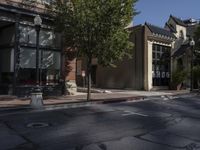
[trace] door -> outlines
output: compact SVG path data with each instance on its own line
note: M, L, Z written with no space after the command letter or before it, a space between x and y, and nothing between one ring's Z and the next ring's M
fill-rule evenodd
M153 77L153 86L169 86L170 78L170 47L154 44L153 45L153 71L152 69Z

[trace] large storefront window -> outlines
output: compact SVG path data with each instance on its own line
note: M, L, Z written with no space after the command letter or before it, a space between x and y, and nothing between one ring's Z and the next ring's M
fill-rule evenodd
M39 65L40 73L40 83L43 85L55 85L59 83L60 76L61 60L61 37L57 34L50 30L45 29L41 29L40 34L40 38L39 42L40 48L39 55L40 53L39 60L40 61L42 57L42 61L43 62L39 62L40 66ZM19 63L20 68L18 74L18 83L21 85L31 85L36 84L36 34L35 29L34 27L21 25L20 28L20 46L20 65Z
M35 68L36 66L36 51L35 49L25 48L21 48L20 51L20 68Z
M153 45L153 67L152 71L153 75L153 86L168 86L170 81L170 47L154 44Z
M61 38L60 34L56 33L55 34L52 30L42 29L41 28L40 35L40 39L39 41L41 46L45 46L59 48L61 47ZM36 44L36 32L34 27L30 26L20 26L20 41L21 43L32 44Z
M55 84L59 82L60 74L60 70L61 62L60 64L61 60L59 59L61 59L60 52L48 51L44 51L43 58L44 58L42 64L44 64L40 67L42 67L42 83L48 85L50 85Z
M53 51L49 51L43 50L43 60L40 66L41 71L41 83L44 85L53 85L58 84L60 77L61 55L60 52ZM36 82L36 69L35 71L36 65L36 51L35 49L25 48L21 48L20 67L18 79L19 79L19 83L25 85L35 84ZM40 53L41 55L41 50Z

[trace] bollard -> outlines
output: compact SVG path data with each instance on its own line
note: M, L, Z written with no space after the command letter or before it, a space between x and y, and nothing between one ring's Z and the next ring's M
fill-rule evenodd
M42 94L44 93L40 92L33 92L35 93L31 93L31 103L30 104L32 108L38 109L43 107L43 98Z

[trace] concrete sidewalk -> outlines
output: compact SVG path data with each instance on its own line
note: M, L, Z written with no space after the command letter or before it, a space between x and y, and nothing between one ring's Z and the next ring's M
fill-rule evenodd
M101 103L118 102L124 101L139 100L147 97L158 96L174 95L185 94L189 94L190 92L186 90L176 91L141 91L121 90L110 90L106 92L108 93L92 93L91 102ZM81 103L86 102L87 95L85 94L87 93L77 93L76 95L70 96L72 95L58 96L44 97L44 101L43 101L45 106L54 105L66 104L77 103ZM30 102L30 98L18 98L14 96L0 96L0 109L11 108L29 107Z

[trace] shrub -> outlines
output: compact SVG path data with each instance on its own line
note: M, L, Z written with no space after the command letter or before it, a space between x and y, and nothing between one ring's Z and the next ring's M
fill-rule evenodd
M183 70L177 70L173 72L172 75L172 83L171 84L173 89L177 88L178 85L182 84L184 80L186 80L188 72L187 74L187 71Z
M193 69L194 80L197 82L198 88L200 88L200 66L198 65L199 66L195 66Z

